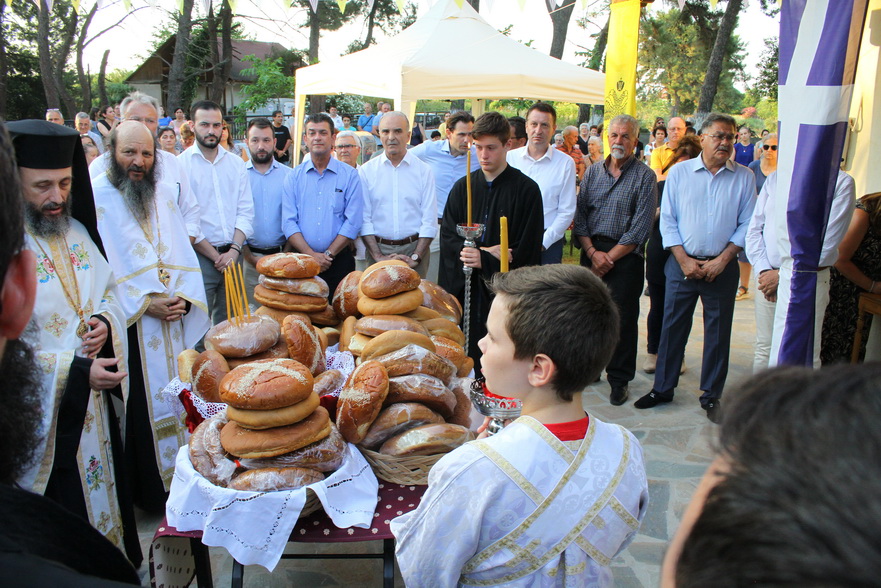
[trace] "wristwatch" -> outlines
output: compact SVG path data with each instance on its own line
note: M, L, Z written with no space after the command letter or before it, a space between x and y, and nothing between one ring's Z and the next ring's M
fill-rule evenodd
M417 263L419 263L421 262L421 258L418 254L414 252L411 256L410 254L410 259L411 259Z
M323 253L333 261L334 259L334 255L329 249Z

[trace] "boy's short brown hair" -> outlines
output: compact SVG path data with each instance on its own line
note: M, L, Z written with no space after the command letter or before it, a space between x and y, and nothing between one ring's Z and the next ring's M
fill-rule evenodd
M472 132L472 139L479 139L484 136L496 136L503 145L506 144L510 136L510 125L507 118L497 112L487 112L476 119Z
M547 355L554 363L557 370L551 384L560 399L569 401L597 378L610 359L618 339L618 311L605 284L586 267L564 264L530 266L494 275L489 285L494 294L504 296L508 307L506 329L514 344L514 359L530 359L538 354Z

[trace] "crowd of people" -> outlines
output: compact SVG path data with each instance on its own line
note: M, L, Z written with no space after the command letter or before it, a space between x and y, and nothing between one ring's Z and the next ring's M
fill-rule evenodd
M389 103L367 104L359 117L340 116L336 108L306 117L302 138L292 137L281 111L248 121L244 147L234 143L221 105L202 100L168 118L154 98L137 91L93 117L79 112L70 130L57 110L47 110L46 121L11 121L0 135L0 166L15 180L2 189L3 226L10 228L23 207L24 225L6 231L0 254L0 334L9 360L33 366L41 381L22 380L21 414L33 417L26 435L3 417L18 439L0 432L4 452L15 451L4 478L90 524L86 543L117 545L136 569L142 562L133 507L162 513L186 430L162 390L176 375L176 354L200 345L207 328L226 319L224 270L240 263L252 305L259 258L287 250L315 258L331 294L350 271L383 260L400 260L471 308L467 351L490 393L522 399L524 420L444 458L433 471L420 508L394 521L399 563L407 585L465 585L540 578L538 586L578 577L604 586L611 580L609 561L633 539L647 508L648 488L640 443L627 431L584 414L578 393L606 373L611 405L625 404L637 367L640 300L647 283L650 300L645 371L655 374L652 389L633 403L638 410L673 401L698 299L705 314L699 402L712 423L721 423L735 301L750 291L742 276L756 272L756 373L774 366L788 298L790 269L777 248L777 135L768 133L756 146L730 115L711 113L694 128L680 117L657 121L643 147L637 118L619 114L603 126L562 127L556 147L557 113L552 105L537 101L522 118L454 111L431 138ZM875 193L856 201L853 178L840 171L823 242L816 292L815 366L849 358L860 292L875 292L881 275L881 197ZM780 370L749 383L722 430L725 451L710 471L668 564L683 585L701 585L700 556L733 547L710 536L726 510L706 497L734 490L730 471L749 480L758 452L748 452L749 410L826 382L803 372ZM131 567L111 556L104 574L72 552L54 557L33 538L28 554L111 580L131 581ZM456 228L471 219L485 228L471 248ZM561 263L569 228L581 267ZM858 386L877 389L877 369L850 376ZM292 146L303 140L303 163L291 162ZM807 428L828 424L805 412L801 424ZM0 559L17 530L0 535ZM490 485L505 500L484 502ZM502 217L506 218L508 251L502 252ZM616 476L595 484L596 468ZM372 134L366 150L358 131ZM499 273L506 253L511 273ZM31 499L12 493L9 504ZM846 416L830 411L839 426Z

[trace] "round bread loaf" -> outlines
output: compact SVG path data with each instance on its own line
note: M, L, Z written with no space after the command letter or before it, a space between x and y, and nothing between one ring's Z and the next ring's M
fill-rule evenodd
M422 334L406 331L397 330L393 330L382 333L365 344L360 356L362 361L370 359L396 351L407 345L413 344L424 348L430 351L435 351L435 345L430 338Z
M292 314L298 314L302 316L307 316L306 314L293 311L278 309L266 306L259 306L254 314L265 316L268 316L276 320L280 327L285 317Z
M313 324L313 329L319 341L320 346L323 353L326 352L328 345L328 338L326 333L320 328L314 325Z
M185 383L192 383L193 364L200 354L199 352L193 349L186 349L179 354L177 359L178 373L178 378Z
M388 391L388 378L385 368L377 362L373 361L364 362L354 370L347 381L340 394L337 406L336 423L343 437L349 442L357 444L362 441L372 423L379 413Z
M220 441L221 431L227 423L225 415L222 411L213 417L205 420L197 426L189 440L189 456L194 469L214 485L222 487L226 487L236 470L236 465L232 460L228 459Z
M262 410L281 408L303 401L312 393L313 378L307 367L300 362L290 359L273 359L254 362L237 367L226 375L220 382L220 400L236 408Z
M456 372L456 366L448 360L424 348L411 344L393 352L374 358L385 367L390 377L400 376L412 374L424 374L436 377L446 385Z
M313 388L318 397L330 394L339 389L345 384L346 379L340 370L332 369L324 372L315 377Z
M329 297L329 288L326 282L322 278L317 276L310 278L280 278L261 275L258 277L259 284L269 289L296 294L325 298Z
M360 318L354 325L355 332L363 334L371 337L375 337L387 331L400 330L428 335L427 329L419 322L413 319L395 315L373 315Z
M249 470L242 473L230 482L229 488L238 491L265 492L295 490L323 480L325 475L313 469L297 467L285 467L283 468L268 468Z
M340 332L337 328L333 327L323 327L322 330L327 338L327 342L328 346L333 346L338 344L340 339Z
M313 392L304 400L290 406L276 409L261 410L245 409L238 409L231 406L227 407L227 416L229 420L234 421L242 427L250 429L265 429L295 424L303 420L313 413L319 405L319 396Z
M278 253L265 256L258 260L256 267L257 271L261 274L272 277L291 278L310 278L318 275L321 269L319 264L311 255L289 252L287 253Z
M387 455L402 456L433 455L447 453L475 438L474 434L467 428L453 424L445 423L443 424L431 424L419 426L399 434L386 441L380 448L380 452Z
M279 337L278 341L274 346L263 352L255 355L243 358L231 358L227 360L230 369L233 369L241 365L252 362L266 359L289 358L287 344L284 337Z
M355 333L354 326L357 320L356 316L349 316L344 320L340 329L339 346L339 351L348 351L350 342Z
M389 391L384 402L384 407L395 403L404 402L419 402L439 413L446 418L453 415L456 405L456 398L452 391L446 387L442 381L435 377L423 374L411 374L403 376L389 377Z
M332 299L332 305L336 315L343 320L347 318L358 314L358 310L357 305L359 297L358 285L363 272L359 271L352 271L338 284Z
M431 335L430 338L435 345L437 354L449 360L459 369L463 366L467 357L464 348L459 344L451 339L438 335Z
M463 332L458 326L445 319L430 319L422 323L424 327L428 329L431 335L446 337L451 340L464 347L465 343L465 337Z
M348 346L348 351L352 353L355 357L360 357L362 351L366 345L370 342L372 338L359 333L355 333L350 340Z
M282 333L287 343L290 357L306 366L313 376L326 370L325 357L317 335L308 318L297 315L290 315L284 319L282 326Z
M411 318L418 321L423 321L436 318L441 318L440 313L424 306L420 306L414 310L404 314L407 318Z
M337 316L336 313L331 305L327 305L322 311L307 314L313 324L324 326L334 326L339 324L340 320Z
M417 289L400 293L380 299L375 299L365 296L360 297L357 304L358 310L362 315L399 315L414 310L420 306L422 302L422 293Z
M221 402L219 391L220 383L225 376L231 371L227 361L219 352L212 350L207 350L199 354L193 365L193 391L201 398L207 402L217 403Z
M456 406L454 410L453 415L449 417L448 422L470 428L471 426L471 417L473 406L470 395L471 384L474 380L462 377L454 377L450 384L450 388L456 399Z
M461 378L468 377L471 373L474 368L474 361L471 357L466 357L462 365L458 370L456 375Z
M323 407L319 406L305 419L293 425L260 430L245 429L232 420L221 430L221 443L228 453L241 458L250 458L271 457L291 452L323 439L331 432L329 414Z
M249 318L245 317L221 322L209 329L204 338L205 348L216 350L225 357L239 358L246 357L265 351L277 343L280 331L275 320L265 316L254 315Z
M347 452L347 444L335 425L331 423L331 433L323 439L290 453L268 458L248 459L239 460L240 466L246 469L256 469L270 467L304 467L323 472L329 472L334 471L342 465Z
M398 264L391 264L380 262L369 267L364 271L360 281L361 292L365 295L376 299L383 298L404 292L410 291L418 288L421 278L417 272L402 262Z
M327 305L327 300L323 298L288 293L269 289L259 284L255 286L254 295L255 300L266 306L278 309L306 313L318 312L324 309Z
M360 446L373 450L390 438L400 433L415 427L426 424L444 423L443 417L422 404L416 403L395 403L383 409L371 426Z
M419 288L423 295L423 301L422 305L438 312L444 318L459 325L462 318L462 309L461 305L457 299L435 283L424 279L420 283Z

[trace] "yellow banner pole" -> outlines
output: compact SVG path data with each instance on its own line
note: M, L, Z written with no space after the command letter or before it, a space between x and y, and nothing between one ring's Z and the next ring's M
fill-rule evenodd
M609 153L608 140L608 125L610 120L620 114L636 115L636 83L640 9L640 0L612 0L606 56L606 71L604 121L603 137L606 155Z

